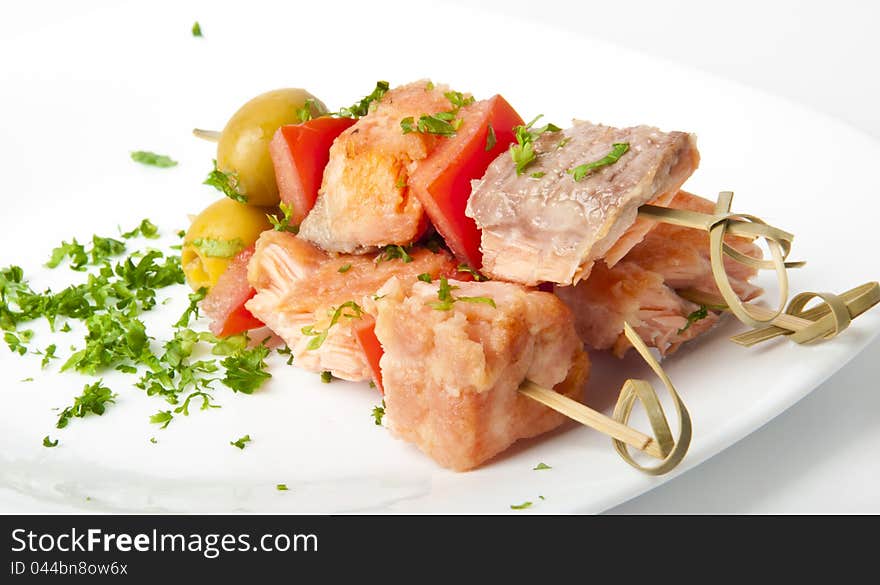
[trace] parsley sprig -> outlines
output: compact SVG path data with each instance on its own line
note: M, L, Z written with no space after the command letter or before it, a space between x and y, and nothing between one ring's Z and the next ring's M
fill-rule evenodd
M595 161L579 165L567 171L567 172L573 176L574 181L578 182L594 172L604 167L615 164L629 149L629 143L614 143L610 152L603 157Z
M316 330L313 325L303 327L301 331L304 335L312 337L306 347L307 350L315 350L321 347L329 334L330 329L338 323L341 318L353 319L362 317L363 311L359 305L353 301L348 301L336 307L331 307L331 319L329 325L325 328L320 330ZM351 309L352 313L346 313L345 309Z
M349 107L344 107L334 114L338 117L357 119L367 115L372 104L379 101L389 89L391 85L386 81L378 81L373 92L366 96L358 102Z
M448 280L445 276L440 278L440 284L438 290L438 301L430 303L431 307L436 310L447 311L452 309L454 303L459 301L463 302L485 304L492 306L493 308L497 308L493 299L489 297L478 296L474 297L464 296L456 296L452 295L452 291L458 289L458 286L449 285Z
M98 381L90 385L85 386L81 395L75 398L73 405L67 407L62 411L55 426L60 429L66 427L72 417L82 418L89 413L93 413L97 415L103 415L106 409L108 404L113 404L117 395L108 388L103 385L102 380Z
M240 203L248 203L248 198L240 189L237 173L231 172L225 172L218 169L216 158L213 162L213 169L203 183L214 187L228 197Z
M523 174L527 166L533 162L537 157L534 147L534 141L543 134L547 132L560 132L561 128L551 123L548 123L541 127L533 129L534 124L544 115L539 115L523 127L522 125L514 127L514 132L517 143L510 146L510 150L511 156L516 168L516 172L518 176Z
M283 232L286 231L297 235L299 231L299 225L291 225L291 219L292 207L288 204L282 202L278 205L282 215L280 217L276 214L266 214L267 218L272 225L274 230Z

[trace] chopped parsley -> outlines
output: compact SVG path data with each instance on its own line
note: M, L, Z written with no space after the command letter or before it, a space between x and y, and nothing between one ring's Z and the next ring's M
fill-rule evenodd
M537 172L530 173L530 177L533 178L539 179L545 176L546 174L545 172L541 171Z
M297 235L299 231L299 225L291 225L291 220L292 206L281 201L279 208L282 214L281 219L275 214L266 214L267 218L272 225L275 231L290 232Z
M315 100L311 98L306 99L303 106L297 110L297 116L300 123L303 123L313 119L313 115L312 113L313 109L317 109L315 105Z
M383 399L381 406L377 406L373 407L372 412L372 417L373 415L375 425L380 426L382 425L383 418L385 414L385 402Z
M418 280L423 282L430 283L432 282L432 278L430 274L428 273L422 273L417 276Z
M510 509L515 510L521 510L529 508L534 504L530 501L526 501L522 503L514 505L510 505Z
M497 138L494 129L493 125L489 122L486 143L484 150L487 152L491 151L497 144Z
M595 161L578 166L566 172L572 175L574 180L578 182L590 174L601 168L612 165L618 161L629 149L629 143L614 143L610 152L603 157Z
M203 35L201 29L199 21L195 21L192 26L191 31L193 37L203 37Z
M518 176L525 172L525 168L535 160L537 155L534 149L534 141L543 134L547 132L560 132L561 128L549 122L540 128L532 129L534 125L543 115L539 115L531 121L526 126L521 125L514 127L514 131L517 143L510 146L510 150L511 156L516 168L516 172Z
M374 90L368 95L358 102L347 108L343 107L335 114L339 117L348 118L360 118L367 115L372 104L380 100L389 89L390 85L387 81L378 81Z
M59 440L55 439L57 440L52 441L48 435L43 438L42 444L44 447L51 448L55 447L59 444Z
M444 93L444 95L449 101L453 107L453 113L457 113L460 108L473 104L476 99L472 96L465 96L462 92L454 91L449 91Z
M283 348L279 348L275 351L279 354L288 356L286 363L288 365L292 365L294 360L294 356L293 355L292 350L289 346L285 345Z
M212 258L232 258L246 247L244 243L240 238L236 238L229 240L210 238L196 238L188 243L199 250L203 254L207 257Z
M420 116L417 123L412 116L404 118L400 121L400 125L404 134L416 132L423 134L431 134L449 137L454 136L461 125L462 121L456 118L454 112L440 112L430 115L425 114Z
M312 337L306 347L307 350L315 350L321 347L326 339L331 328L338 323L341 318L349 318L347 319L361 318L363 311L361 307L353 301L348 301L335 308L331 307L331 319L329 324L324 330L316 330L312 325L303 327L301 330L302 334ZM345 313L345 309L351 309L354 313Z
M537 466L532 469L535 470L547 470L552 469L552 467L545 464L546 463L540 462Z
M696 322L706 318L708 315L708 307L702 304L699 308L691 313L686 317L687 321L686 325L678 330L678 334L682 333L690 328L692 324L696 323Z
M331 372L329 371L322 371L320 375L321 382L324 383L328 384L332 382L333 377Z
M36 353L43 356L41 363L41 368L44 369L47 367L51 359L58 359L58 356L55 355L57 348L56 344L49 344L43 352L37 351Z
M132 160L145 165L166 168L176 166L178 163L166 155L162 155L148 151L133 151L130 154Z
M488 297L456 297L452 295L452 291L460 287L449 285L448 281L446 277L441 277L440 281L440 285L438 289L438 301L428 304L435 310L447 311L452 309L454 303L458 301L470 303L478 303L490 305L494 308L497 308L494 300Z
M17 332L18 335L8 331L4 333L4 339L11 351L20 355L25 355L28 350L27 343L29 343L33 336L33 330L23 330Z
M386 261L397 259L399 259L405 263L409 263L413 261L412 256L408 253L411 248L398 245L388 245L383 248L376 257L375 261L377 264Z
M76 417L81 418L90 412L99 415L103 415L108 404L115 403L116 394L102 384L103 380L99 380L93 384L85 386L81 395L75 398L73 405L65 408L62 412L55 426L60 429L66 427L72 417Z
M174 417L170 410L160 411L155 414L150 416L150 423L163 425L159 428L163 429L167 427L173 419Z
M263 384L271 375L267 370L265 359L269 353L269 349L261 342L260 344L250 349L238 351L222 360L221 364L226 370L222 383L236 392L251 394Z
M214 187L228 197L240 203L247 203L248 199L246 195L240 191L237 173L231 172L229 173L218 170L216 158L213 162L213 169L203 183Z
M241 450L243 450L248 442L252 442L250 437L248 433L235 441L230 441L230 445L234 446Z
M474 281L480 282L489 280L488 278L479 272L470 267L468 264L460 264L457 268L457 272L463 272L469 274L473 277Z
M153 444L157 444L158 442L156 438L151 436L150 441Z
M350 263L346 263L338 268L338 272L343 274L347 272L351 269L352 265Z
M289 489L287 485L285 484L277 484L276 486L276 490L279 491L289 491Z
M130 231L120 234L125 239L129 239L142 236L148 239L157 239L159 236L158 231L158 227L149 220L145 218L140 223L140 224Z
M203 300L206 296L208 291L207 287L201 287L196 291L188 295L189 301L189 305L180 318L174 325L175 327L179 328L188 326L191 318L199 318L199 302Z
M70 258L70 268L79 271L84 271L85 267L88 263L88 256L83 245L79 244L75 238L70 243L63 241L61 245L53 249L50 260L44 265L49 268L57 268L65 258Z

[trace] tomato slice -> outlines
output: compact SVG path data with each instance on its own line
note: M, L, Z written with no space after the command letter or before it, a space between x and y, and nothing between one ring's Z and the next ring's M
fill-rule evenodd
M236 255L202 302L202 311L213 319L210 328L213 333L221 338L264 326L262 322L251 314L244 305L251 298L256 294L255 288L251 287L247 279L247 269L248 263L254 252L254 246L250 246Z
M503 97L496 95L488 100L479 102L461 110L462 124L455 136L441 141L435 151L421 163L411 177L409 184L425 209L430 220L455 255L476 270L482 266L482 256L480 250L480 232L473 220L465 215L465 210L471 191L471 181L482 177L491 162L500 155L508 150L509 145L515 141L514 126L525 124L523 120Z
M367 362L372 374L374 382L381 393L384 394L380 364L380 360L384 351L375 333L375 319L369 315L363 315L361 319L354 323L353 330L357 341L366 358Z
M319 117L300 124L281 126L276 132L269 144L269 151L273 164L281 201L291 206L291 223L299 224L304 219L314 205L322 182L323 172L329 160L329 149L336 137L353 124L356 120L345 118Z

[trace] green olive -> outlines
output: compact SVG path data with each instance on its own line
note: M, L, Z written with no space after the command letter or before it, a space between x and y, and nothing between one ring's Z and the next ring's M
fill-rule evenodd
M311 112L314 117L327 112L326 106L311 94L303 89L288 88L271 91L255 97L242 106L230 119L221 133L217 148L217 166L221 171L237 173L239 191L247 197L249 204L260 206L271 206L279 204L279 195L268 145L277 129L282 125L300 123L299 111L304 108L307 100L311 100Z
M185 237L181 253L181 262L187 281L194 290L204 287L209 289L215 284L233 258L238 252L254 243L262 232L271 228L264 209L242 204L225 197L205 208L193 221Z

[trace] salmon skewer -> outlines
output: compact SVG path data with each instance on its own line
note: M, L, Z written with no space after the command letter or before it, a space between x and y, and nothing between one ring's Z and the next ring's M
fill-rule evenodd
M672 353L684 343L711 329L719 320L719 314L682 298L676 291L687 289L718 295L709 260L709 236L703 231L658 223L615 267L609 267L603 262L596 263L589 277L575 286L555 286L555 292L573 311L577 331L588 348L600 350L610 349L620 358L631 347L623 334L623 322L629 322L648 346L657 348L663 356ZM757 270L725 258L725 263L733 288L742 300L749 300L761 294L761 289L748 282ZM668 207L712 213L713 203L686 192L678 192ZM757 258L761 257L761 250L748 238L728 236L725 241L743 254Z
M434 253L426 249L410 250L411 262L395 259L382 261L376 254L331 256L304 240L287 232L267 231L260 236L248 268L248 279L257 294L245 304L248 310L282 338L291 349L297 366L313 372L330 371L335 377L355 381L370 379L371 373L366 360L358 345L352 328L353 318L348 316L358 312L352 305L342 309L336 323L330 326L334 312L348 302L360 307L393 275L405 282L415 282L419 274L426 273L434 277L456 275L458 266L444 249ZM303 328L319 331L327 330L327 335L319 347L308 348L315 336L304 333Z
M300 226L300 236L327 251L359 254L386 245L407 245L417 240L424 232L428 224L421 202L409 191L408 181L418 162L428 157L443 137L428 133L412 132L403 134L400 120L451 110L452 105L444 94L449 88L420 81L387 91L375 108L336 138L331 148L321 187L314 207Z
M445 467L460 471L471 469L492 458L519 439L536 436L561 425L567 417L519 393L520 386L527 380L579 401L589 370L589 361L573 328L569 311L555 296L508 283L448 281L457 297L491 299L495 305L457 301L446 310L436 309L440 284L418 282L407 292L398 277L384 287L376 304L376 334L384 350L381 363L385 400L385 420L389 429L399 437L413 443Z
M536 158L522 173L511 156L499 156L489 167L482 179L474 182L466 212L482 230L483 271L492 277L533 286L545 282L572 285L588 277L595 262L604 259L611 268L654 226L654 221L638 218L638 207L647 203L666 205L699 164L699 156L693 135L680 132L663 133L656 129L643 126L621 129L577 121L572 128L559 132L545 132L533 141ZM627 148L611 163L577 179L573 171L580 165L601 160L621 146Z

